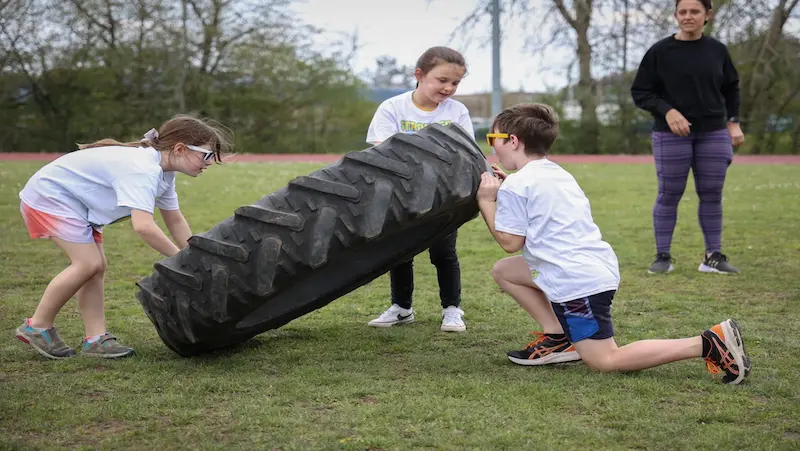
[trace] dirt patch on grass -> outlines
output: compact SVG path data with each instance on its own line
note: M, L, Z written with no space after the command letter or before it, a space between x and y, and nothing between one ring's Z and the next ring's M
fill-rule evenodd
M107 397L110 393L105 391L89 390L88 390L81 393L81 396L85 398L92 399L101 399Z
M131 424L116 420L109 420L103 422L88 424L80 428L81 433L86 439L90 440L94 439L95 443L97 443L110 436L124 434L132 431L135 429Z
M784 433L784 437L790 440L796 441L800 441L800 433L793 431L787 431Z
M41 445L45 450L55 441L61 446L70 449L85 447L91 448L95 448L110 437L114 436L125 435L137 429L131 424L115 420L108 420L110 421L95 422L72 429L52 432L38 431L31 431L24 436L25 447L32 447L35 449Z

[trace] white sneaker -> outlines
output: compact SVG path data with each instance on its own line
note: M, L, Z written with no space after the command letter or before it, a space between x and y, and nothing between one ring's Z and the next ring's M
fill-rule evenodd
M368 323L369 326L376 327L390 327L394 325L400 325L414 322L414 317L413 308L409 309L404 309L396 304L392 304L391 307L384 312L378 317Z
M442 310L442 322L441 329L442 331L461 332L465 331L466 327L462 317L465 313L459 308L454 306L450 306Z

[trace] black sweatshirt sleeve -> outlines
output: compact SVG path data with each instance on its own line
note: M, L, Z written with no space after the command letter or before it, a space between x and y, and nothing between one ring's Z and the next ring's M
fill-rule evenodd
M728 118L735 116L739 116L740 97L739 76L737 71L732 61L729 51L725 48L726 59L723 68L723 83L720 90L724 97L726 110Z
M659 97L657 88L659 83L655 56L652 47L644 56L637 71L634 81L631 87L631 92L633 100L636 106L655 115L664 117L673 107L663 99Z

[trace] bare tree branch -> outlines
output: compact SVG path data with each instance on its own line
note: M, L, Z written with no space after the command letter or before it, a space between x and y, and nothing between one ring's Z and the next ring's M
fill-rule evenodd
M106 31L110 32L111 30L110 26L105 24L101 22L96 18L84 7L83 3L79 0L70 0L71 4L76 7L76 9L94 25L95 25ZM108 44L110 43L104 40Z
M577 24L577 18L574 18L566 8L564 4L563 0L553 0L553 2L562 16L573 29L577 29L578 25Z

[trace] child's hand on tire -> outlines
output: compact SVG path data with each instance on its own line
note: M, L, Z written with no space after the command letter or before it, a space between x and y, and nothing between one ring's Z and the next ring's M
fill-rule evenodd
M481 176L481 182L477 194L478 201L483 201L492 202L496 201L497 193L502 182L490 172L484 172Z
M501 182L505 180L507 176L507 175L504 171L500 169L498 165L496 163L491 165L492 168L496 177L500 179Z

